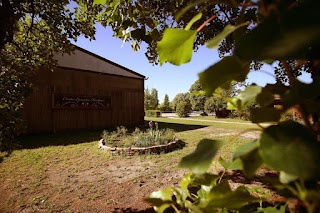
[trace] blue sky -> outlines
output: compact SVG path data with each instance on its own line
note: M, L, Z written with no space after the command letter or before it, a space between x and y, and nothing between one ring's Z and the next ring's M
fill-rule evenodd
M113 37L111 28L104 28L100 25L97 25L96 40L91 41L81 36L75 44L87 50L141 74L149 78L145 82L145 88L157 88L160 103L163 102L165 94L168 94L170 101L174 98L176 94L188 91L190 87L198 78L198 73L204 70L211 65L219 60L218 54L216 50L212 50L202 46L198 51L194 53L191 61L187 64L176 66L170 64L158 65L154 65L150 64L144 54L146 47L144 44L138 52L134 52L131 47L130 43L123 44L121 40ZM262 86L268 83L274 83L273 70L271 66L266 65L262 68L263 72L255 71L250 72L247 81L251 83L255 83ZM306 74L299 79L306 82L310 82L308 75ZM265 72L271 73L267 75Z

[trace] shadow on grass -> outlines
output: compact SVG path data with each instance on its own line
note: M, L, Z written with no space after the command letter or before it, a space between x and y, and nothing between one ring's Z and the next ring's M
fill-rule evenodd
M87 142L96 141L100 139L103 130L94 130L92 131L71 132L69 133L57 133L55 134L51 133L45 134L36 134L24 135L18 138L20 142L18 147L15 149L30 149L42 147L53 146L65 146L74 144L78 144ZM173 129L174 131L178 132L199 129L207 126L197 125L189 125L170 123L158 122L160 129L167 128ZM139 128L144 130L148 128L148 121L145 121L145 124ZM128 128L129 132L133 132L135 128ZM115 129L110 129L113 130ZM0 160L1 162L1 157Z
M96 141L100 139L101 138L102 130L97 130L93 131L84 131L80 132L62 133L58 133L54 134L50 133L46 134L33 134L20 136L18 140L20 145L17 149L29 149L42 147L53 146L65 146L74 144L78 144L86 142Z
M173 129L174 131L179 132L185 131L194 130L202 128L207 127L206 125L195 125L185 124L169 123L161 122L157 122L159 126L160 129L167 128ZM148 124L148 121L145 121L145 125L147 128Z

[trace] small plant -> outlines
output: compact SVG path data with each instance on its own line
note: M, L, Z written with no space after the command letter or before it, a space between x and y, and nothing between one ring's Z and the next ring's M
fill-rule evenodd
M140 132L142 131L136 132L135 130L135 134L133 136L133 140L132 145L134 146L141 147L145 147L157 145L163 145L173 140L174 136L174 132L172 129L158 130L157 130L150 129L145 132Z
M105 144L109 145L110 146L117 146L121 145L121 141L123 141L125 137L126 138L128 130L125 127L121 126L116 128L118 130L110 132L105 130L104 130L102 134L102 138L104 139Z
M144 132L137 128L130 134L128 134L128 130L124 127L120 126L122 127L117 127L117 130L111 132L104 130L102 134L102 138L104 139L106 145L111 146L137 147L148 147L158 145L162 145L166 144L170 142L174 139L175 132L171 129L163 129L159 130L158 127L149 129Z
M123 127L125 126L119 126L121 127L117 127L117 129L116 134L121 137L125 137L126 136L128 131L127 128Z

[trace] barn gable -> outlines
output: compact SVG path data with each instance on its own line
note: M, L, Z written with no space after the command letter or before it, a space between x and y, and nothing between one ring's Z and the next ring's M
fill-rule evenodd
M144 79L144 76L129 69L104 58L79 47L75 46L75 51L69 55L68 54L60 55L56 55L55 58L58 62L58 67L70 68L79 70L95 72L122 76L134 78Z

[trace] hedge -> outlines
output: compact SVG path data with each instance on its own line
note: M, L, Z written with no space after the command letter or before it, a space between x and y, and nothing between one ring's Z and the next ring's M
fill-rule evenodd
M160 117L161 115L161 114L160 110L146 110L145 112L145 116L150 117Z

